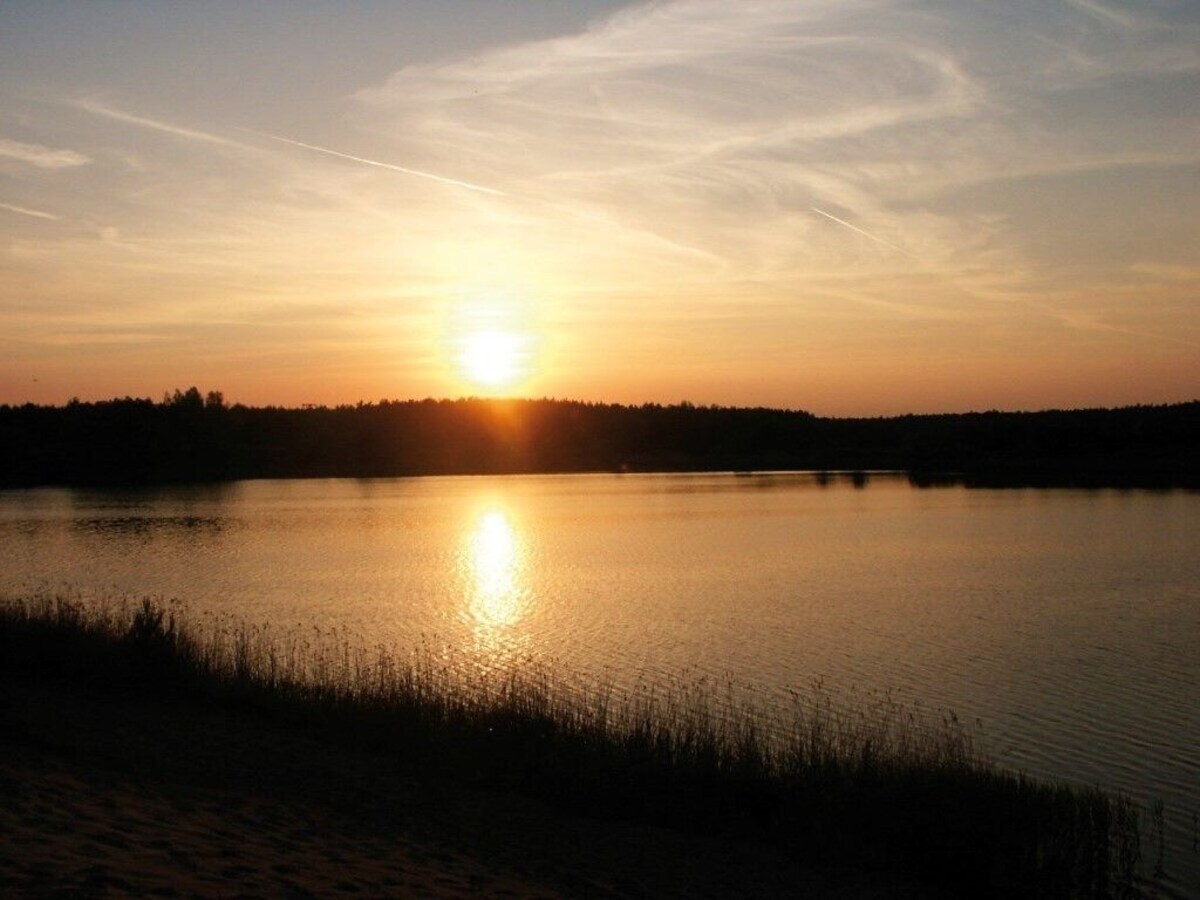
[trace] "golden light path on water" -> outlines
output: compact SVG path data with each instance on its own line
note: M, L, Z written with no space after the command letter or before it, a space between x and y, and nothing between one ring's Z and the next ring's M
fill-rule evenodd
M527 548L513 522L511 513L502 506L493 504L481 508L474 516L465 534L460 560L467 584L465 617L474 633L476 649L492 663L500 663L524 647L528 637L519 626L530 612L531 594L527 581Z

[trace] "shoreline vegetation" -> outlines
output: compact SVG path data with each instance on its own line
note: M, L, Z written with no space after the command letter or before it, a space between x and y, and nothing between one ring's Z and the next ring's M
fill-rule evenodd
M361 797L385 796L371 781L392 770L423 785L438 784L541 804L558 814L622 829L646 829L774 856L803 871L831 871L905 889L905 896L1044 897L1138 897L1142 864L1137 807L1129 800L1100 790L1042 783L998 769L975 749L969 732L950 714L934 719L891 702L843 706L819 690L797 695L790 711L721 706L719 693L703 686L639 698L597 686L570 684L538 665L465 674L430 656L357 646L342 638L303 638L228 620L198 619L171 602L96 602L48 595L0 600L0 680L7 690L22 684L87 691L89 697L132 698L157 704L184 723L219 714L221 720L265 723L334 755L339 778L358 771ZM319 794L322 779L307 774L286 789ZM112 731L140 725L117 715ZM350 811L363 819L370 800ZM867 890L846 896L887 896Z
M270 478L605 472L732 471L904 471L916 485L940 484L949 476L977 486L1200 487L1200 402L1106 409L918 415L883 418L823 418L800 410L649 404L630 406L557 400L430 399L297 408L230 406L220 392L190 388L154 400L127 398L96 402L71 401L64 406L0 405L0 488L45 485L146 485Z

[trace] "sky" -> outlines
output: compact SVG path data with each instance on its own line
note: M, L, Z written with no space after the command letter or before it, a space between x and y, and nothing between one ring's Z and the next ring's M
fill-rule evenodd
M663 0L647 3L565 0L146 2L7 0L0 7L0 404L151 396L193 385L254 406L490 395L797 408L834 416L1173 403L1200 397L1200 0Z

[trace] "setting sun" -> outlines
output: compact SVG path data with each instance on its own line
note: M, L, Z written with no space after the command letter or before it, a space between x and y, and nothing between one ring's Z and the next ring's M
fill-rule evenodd
M458 361L464 376L473 383L481 387L494 389L510 386L526 374L528 362L527 339L521 335L505 331L482 331L466 335L462 340Z

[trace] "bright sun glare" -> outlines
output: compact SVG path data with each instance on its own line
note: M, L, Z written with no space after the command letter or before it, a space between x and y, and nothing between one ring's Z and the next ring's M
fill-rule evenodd
M525 347L526 341L522 336L512 332L491 330L475 332L464 336L461 342L459 361L465 376L475 384L492 389L510 386L525 374L527 355Z
M471 562L475 578L475 596L472 610L477 623L492 629L514 624L520 617L523 597L519 576L521 568L521 552L517 534L506 514L500 510L494 509L481 516L471 537Z

